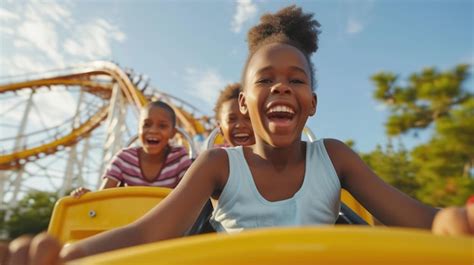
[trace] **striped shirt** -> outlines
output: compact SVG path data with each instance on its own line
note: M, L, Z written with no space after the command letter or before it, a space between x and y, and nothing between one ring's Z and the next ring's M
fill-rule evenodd
M126 148L117 153L107 168L105 173L102 177L103 179L108 178L123 183L127 186L155 186L173 188L177 185L191 164L192 161L189 159L187 151L184 147L171 147L170 151L166 157L166 160L156 178L152 180L146 179L140 167L139 154L139 149L142 147L129 147L131 148Z

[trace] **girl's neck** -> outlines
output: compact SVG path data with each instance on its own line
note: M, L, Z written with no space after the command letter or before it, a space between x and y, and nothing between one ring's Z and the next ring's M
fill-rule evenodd
M140 148L139 151L140 159L142 162L149 163L161 163L165 160L168 153L169 153L170 148L171 147L167 146L160 153L156 154L150 154L145 152L143 148Z
M282 147L275 147L265 142L261 139L256 139L256 142L251 148L256 155L260 157L264 160L276 165L279 165L283 166L289 163L292 163L296 161L300 161L301 159L305 159L305 145L303 141L299 140L294 142L288 146Z

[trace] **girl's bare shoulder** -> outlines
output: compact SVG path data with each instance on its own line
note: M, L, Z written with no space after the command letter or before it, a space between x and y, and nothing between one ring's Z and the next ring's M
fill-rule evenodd
M338 156L344 153L350 152L351 150L345 143L337 139L329 138L325 138L324 140L323 138L324 145L328 154L331 158L332 161L333 158L337 159L337 155Z
M193 163L191 170L194 168L202 173L206 174L214 180L219 187L228 180L227 179L229 172L229 161L227 153L223 148L215 148L207 150L200 154L197 158Z
M324 145L331 161L338 175L341 176L345 163L353 159L355 154L350 147L349 147L343 142L339 140L331 138L324 138Z
M213 148L208 150L207 150L202 153L197 157L196 162L199 160L203 162L204 163L226 162L228 163L228 159L227 152L222 148Z

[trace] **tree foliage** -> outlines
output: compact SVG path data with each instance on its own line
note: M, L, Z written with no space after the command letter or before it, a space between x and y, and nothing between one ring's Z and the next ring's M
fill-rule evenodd
M415 73L410 76L404 86L400 85L398 81L399 77L392 73L384 72L376 74L371 78L375 84L376 89L373 95L375 99L383 102L389 106L391 113L386 125L388 135L395 136L406 132L412 129L424 129L441 117L449 116L454 109L464 102L472 98L472 94L462 86L469 76L469 65L462 64L457 66L452 71L440 72L433 68L426 68L420 73Z
M375 150L367 154L362 154L362 159L380 176L388 183L403 190L404 192L412 197L417 197L416 193L420 186L416 179L414 167L410 160L410 154L403 145L400 145L398 149L393 147L392 143L388 143L384 149L382 146L378 145Z
M389 137L399 136L411 132L417 133L421 130L432 130L431 139L409 151L402 148L396 150L389 144L385 150L379 146L372 152L362 156L381 177L410 195L426 203L437 206L462 205L470 194L474 194L474 98L472 93L463 86L470 75L468 65L459 65L453 69L441 73L434 68L427 68L418 73L412 74L404 84L400 84L399 77L392 73L384 72L371 76L375 85L374 98L386 104L389 108L390 114L386 123L386 132Z
M2 209L0 209L0 240L1 240L5 239L6 235L5 222L5 215L6 211Z
M55 193L35 191L28 194L22 199L21 199L16 206L10 209L11 213L10 217L5 221L4 226L9 238L15 238L24 234L36 234L46 230L48 226L54 205L59 196Z

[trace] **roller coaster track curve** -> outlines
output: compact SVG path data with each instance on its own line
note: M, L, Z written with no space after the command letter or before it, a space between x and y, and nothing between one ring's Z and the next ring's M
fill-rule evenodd
M105 137L115 146L111 153L121 147L117 140L117 135L113 135L124 121L124 117L112 121L117 112L126 112L130 108L136 120L139 114L139 109L151 99L158 98L169 102L177 113L178 125L191 136L209 131L213 125L211 121L192 105L171 95L158 91L147 92L151 87L141 87L133 81L134 76L120 68L117 64L105 61L98 61L34 76L30 75L23 79L0 83L0 95L10 94L14 96L28 90L32 97L37 91L47 90L52 91L58 88L75 89L79 88L80 93L85 93L97 99L100 103L89 104L95 106L93 111L82 111L88 113L86 117L80 118L75 121L70 121L56 128L47 128L38 132L30 133L19 132L15 137L0 139L0 146L4 149L0 151L0 195L5 203L5 195L9 190L4 187L9 185L18 191L22 183L15 172L24 172L25 166L48 156L52 156L61 151L72 148L85 139L104 123L114 124L115 128L108 129ZM28 138L38 138L38 135L48 135L33 144ZM6 151L4 141L14 141ZM64 190L71 187L71 180L69 184L60 189ZM136 132L136 127L128 130ZM104 156L104 161L111 159ZM123 104L117 104L121 99ZM16 199L16 194L11 201ZM121 137L125 137L122 132ZM60 127L65 126L70 128Z

